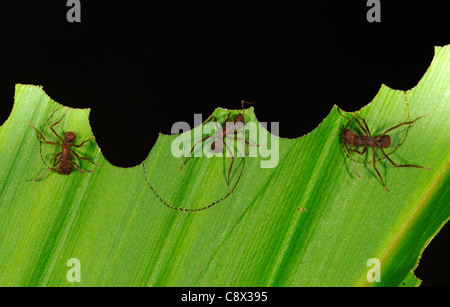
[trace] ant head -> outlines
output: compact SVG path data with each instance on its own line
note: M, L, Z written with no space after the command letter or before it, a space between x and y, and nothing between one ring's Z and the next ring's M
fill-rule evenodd
M233 122L236 123L240 122L245 123L245 119L243 115L244 114L238 114L233 118Z
M391 143L391 137L388 135L383 135L380 140L380 143L381 147L386 148L390 147Z
M353 131L345 129L343 129L342 139L345 144L348 145L355 145L355 140L357 136L356 135Z
M72 143L76 138L76 134L72 132L65 132L64 134L64 138L65 142Z

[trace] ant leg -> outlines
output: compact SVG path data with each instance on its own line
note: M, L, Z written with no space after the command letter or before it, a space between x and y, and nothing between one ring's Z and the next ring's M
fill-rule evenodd
M351 151L345 143L344 142L344 146L348 153L349 153L351 160L353 168L355 172L359 178L362 178L358 173L356 170L356 168L354 162L353 157L351 153Z
M266 145L257 145L250 142L245 139L237 137L238 136L234 136L233 140L234 138L234 140L245 141L245 143L251 146L257 147L258 146L268 146ZM229 138L232 138L228 136L226 136Z
M225 121L225 123L228 122L231 115L231 110L229 110L229 112Z
M342 129L347 129L350 123L351 119L344 116L341 112L340 108L337 108L338 111L340 115L348 120L347 125Z
M232 152L226 143L225 141L224 143L225 145L232 158L232 160L228 173L228 178L227 182L229 191L230 193L234 193L233 192L230 187L230 180L231 170L234 163L235 158Z
M217 120L215 116L213 115L204 122L203 123L203 124L207 124L208 123L212 120L215 119L213 120L217 122Z
M59 146L62 147L62 145L58 143L54 142L47 141L41 132L29 122L30 126L34 128L39 134L40 136L44 141L46 143Z
M219 125L217 120L215 116L213 116L215 115L211 116L208 120L203 123L203 124L207 124L208 123L212 120L214 119L214 121L216 125L217 130L219 131L223 130L222 129Z
M395 126L385 131L380 137L384 136L385 135L390 131L391 131L404 125L409 125L413 123L419 119L424 117L428 116L428 114L424 114L426 115L423 115L419 117L412 121L402 123Z
M204 122L203 124L207 124L208 123L212 120L214 119L214 120L216 124L216 126L219 131L223 129L218 125L218 123L217 119L213 114L209 119ZM229 122L228 121L231 115L231 110L229 110L229 112L225 121L225 122Z
M57 172L58 171L54 168L47 168L46 172L41 176L38 178L31 180L32 182L41 180L50 170Z
M63 153L61 152L56 155L55 156L53 163L53 167L57 166L56 165L57 158Z
M373 166L382 182L383 186L388 193L389 191L386 186L383 180L381 175L376 167L376 160L375 149L376 148L372 147L373 155Z
M50 128L55 135L62 141L64 142L63 138L58 135L53 128L53 127L61 122L61 121L65 116L67 112L68 108L67 106L66 110L61 118L56 122L51 125Z
M91 160L87 158L83 157L80 157L75 151L70 148L68 149L79 159L88 161L97 166L101 166L98 164L97 164Z
M238 127L235 129L234 130L233 134L235 135L240 134L244 135L245 130L244 127L240 126L242 127Z
M240 138L235 135L234 134L234 138L232 139L240 141L244 141L247 145L255 147L260 147L267 146L267 144L257 145L250 142L243 138ZM248 148L246 145L246 156L248 156ZM226 137L231 139L231 136L227 135L228 136Z
M80 172L82 175L84 171L85 172L91 173L96 171L94 170L89 170L91 171L87 170L82 170L76 162L72 161L70 163L74 165Z
M394 167L411 167L422 168L428 170L432 171L431 170L433 169L425 167L421 166L413 165L398 165L391 159L389 157L383 150L381 147L380 149L383 154Z
M352 114L353 117L356 121L358 125L363 131L366 135L371 137L370 132L363 127L358 119Z
M361 120L362 120L367 131L369 136L372 137L368 126L367 123L364 118L361 118L359 111L358 114Z
M37 181L43 178L48 172L50 170L57 172L57 170L55 168L57 162L57 158L63 153L61 152L56 155L55 156L53 163L53 167L51 168L47 168L46 172L40 177L30 181L33 181L31 182Z
M230 139L236 140L239 141L244 141L245 143L246 144L250 146L264 146L262 145L256 145L251 143L245 139L237 137L236 132L235 130L234 136L233 139L230 135L226 135L227 138ZM245 157L249 156L248 155L248 146L245 146Z
M357 149L356 148L352 149L348 149L354 152L360 154L358 155L363 155L367 150L367 146L364 146L364 148L362 152L361 152Z
M179 171L181 172L188 159L192 156L191 155L195 148L198 144L203 142L209 138L213 137L214 136L218 136L221 134L218 134L210 136L203 138L203 139L196 142L192 148L188 157L187 156L184 162Z
M73 144L69 144L69 147L76 147L78 148L82 146L86 143L96 138L93 136L92 137L82 142L81 144L77 145Z

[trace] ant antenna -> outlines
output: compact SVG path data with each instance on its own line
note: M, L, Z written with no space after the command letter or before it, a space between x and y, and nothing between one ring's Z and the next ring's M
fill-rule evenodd
M251 102L243 100L241 100L241 102L242 110L246 110L244 108L244 103L252 105L257 103L255 102Z

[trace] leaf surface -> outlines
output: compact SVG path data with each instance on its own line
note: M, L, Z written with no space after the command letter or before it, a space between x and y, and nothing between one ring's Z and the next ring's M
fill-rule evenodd
M432 171L410 168L395 168L378 153L377 166L390 192L385 191L372 165L371 151L362 156L354 155L356 169L362 178L358 178L341 142L342 127L347 123L334 106L327 118L311 133L295 139L278 138L259 129L271 149L278 149L278 165L272 168L262 168L260 163L276 156L237 158L231 172L232 194L228 195L227 174L231 161L229 157L192 157L179 172L185 158L175 158L171 150L173 142L181 135L161 135L143 164L130 168L115 167L106 160L93 140L77 150L80 156L91 159L102 166L98 167L86 161L80 161L80 168L96 172L81 174L75 169L68 177L51 171L39 181L31 182L44 173L59 150L57 146L44 143L28 122L40 129L48 140L58 141L48 127L64 114L65 108L48 97L39 86L17 85L13 111L0 130L0 286L361 286L417 286L420 282L412 273L424 248L450 217L449 197L450 109L449 103L450 47L437 47L432 64L418 85L405 93L382 86L374 100L359 112L366 120L374 136L393 126L428 113L414 124L391 131L393 146L388 150L390 158L400 164L413 164L431 167ZM93 135L88 120L89 110L69 109L64 119L55 128L60 135L69 130L78 134L77 144ZM69 283L66 277L69 268L67 260L78 258L81 264L81 283ZM370 282L368 260L375 258L380 261L380 282ZM196 212L186 212L169 208L161 200L169 206L192 209L201 208L223 199L208 209ZM246 122L258 123L252 107L245 112ZM222 124L229 110L217 109L213 114ZM200 126L185 134L186 140L201 132ZM353 120L349 128L362 134ZM351 95L351 87L338 94ZM235 109L232 115L243 112Z

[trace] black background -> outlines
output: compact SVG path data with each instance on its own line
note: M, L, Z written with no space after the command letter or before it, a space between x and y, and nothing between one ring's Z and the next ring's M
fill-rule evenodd
M12 108L15 83L42 85L51 98L70 107L91 108L91 125L104 155L114 165L127 167L139 164L146 158L160 132L169 134L173 123L183 120L193 125L193 113L202 113L205 119L218 107L239 109L241 99L256 101L255 111L259 121L280 122L280 136L285 137L298 137L313 130L328 114L335 103L348 112L357 110L371 101L383 83L394 89L407 90L416 85L430 64L434 53L434 47L449 44L449 11L442 2L424 1L395 1L395 5L382 0L381 23L368 23L366 1L318 1L314 4L284 4L271 2L167 5L155 5L148 1L84 1L81 6L81 23L68 23L66 1L18 1L0 7L1 68L0 73L0 123L6 120ZM450 285L449 247L450 233L448 224L426 249L416 273L423 280L423 285ZM344 94L347 88L352 88L352 97Z

